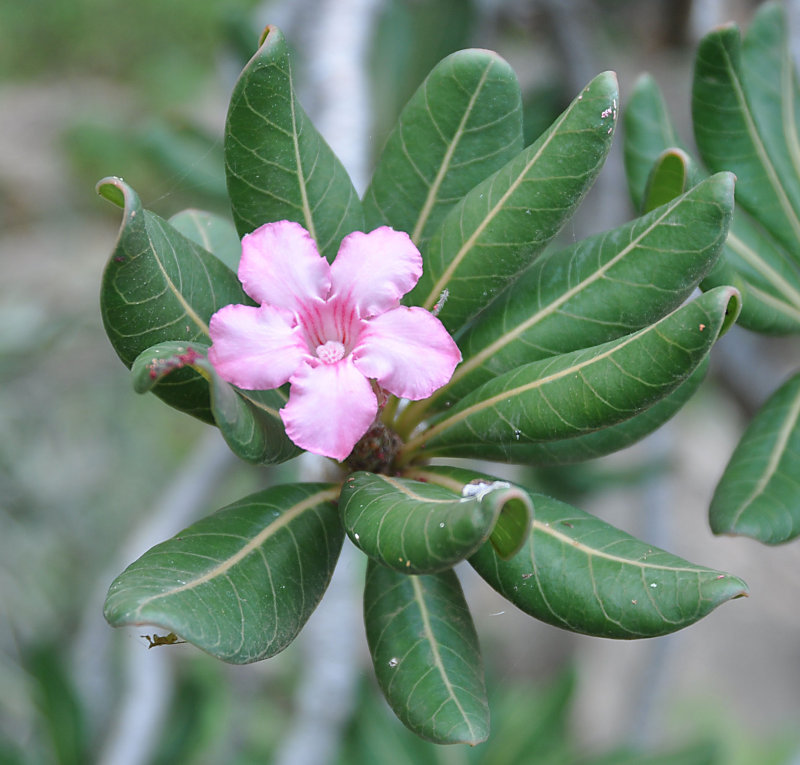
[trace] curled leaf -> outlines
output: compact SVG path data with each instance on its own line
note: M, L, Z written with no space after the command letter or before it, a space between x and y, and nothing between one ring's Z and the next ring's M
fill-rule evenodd
M343 522L348 535L356 546L372 558L393 569L410 574L433 573L450 568L473 553L490 537L504 557L513 554L525 540L530 522L530 504L524 492L505 482L478 482L461 488L458 493L440 486L417 481L363 472L349 475L343 486L340 503Z

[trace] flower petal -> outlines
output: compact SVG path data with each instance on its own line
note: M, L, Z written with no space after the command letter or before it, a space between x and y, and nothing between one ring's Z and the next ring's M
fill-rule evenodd
M461 353L452 338L439 320L423 308L400 306L368 321L352 354L355 366L367 377L378 381L381 386L394 395L414 400L426 398L449 381L457 364L461 361Z
M290 396L287 404L280 412L288 436L295 444L308 451L342 461L349 455L355 445L373 423L378 411L377 399L370 383L354 366L350 358L346 357L339 362L332 364L304 365L291 380Z
M396 306L400 298L415 286L422 273L422 259L420 253L407 234L385 226L368 233L354 232L344 238L331 269L331 297L338 297L356 308L361 318L375 316Z
M238 273L239 278L247 294L261 304L269 304L296 312L301 307L325 299L330 288L330 268L326 260L320 256L313 238L301 225L291 221L280 221L266 224L243 237L241 258Z
M227 305L211 316L209 331L213 344L209 350L209 360L223 379L245 390L264 390L278 387L286 382L310 355L300 328L293 326L293 317L289 312L270 306L255 307L240 305Z

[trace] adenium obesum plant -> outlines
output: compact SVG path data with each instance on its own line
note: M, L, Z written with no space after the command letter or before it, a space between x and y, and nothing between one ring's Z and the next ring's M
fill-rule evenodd
M422 257L408 235L383 226L367 234L358 231L345 236L332 266L319 255L312 237L298 223L283 221L266 224L243 238L239 277L247 294L261 306L227 305L211 316L209 359L223 379L245 390L277 388L287 382L291 384L289 400L280 412L288 437L300 448L342 461L375 421L380 404L385 404L386 392L410 400L424 399L449 380L462 355L438 319L422 308L399 306L399 301L417 282L422 272Z
M393 710L417 735L441 743L478 743L489 735L488 711L478 636L453 567L466 560L498 593L538 620L588 635L625 639L657 636L691 625L721 603L747 593L742 580L664 552L568 504L497 475L482 472L490 461L521 466L567 463L615 452L647 435L677 412L702 382L712 346L739 314L739 292L725 283L689 299L718 258L733 211L733 176L722 171L625 225L561 249L548 247L590 188L610 148L618 115L617 79L610 71L596 76L534 144L524 147L520 86L506 61L486 50L460 51L437 65L404 109L390 134L363 200L296 100L286 41L270 26L234 88L226 124L225 161L233 222L194 209L165 220L143 208L135 192L117 177L100 181L98 192L125 210L118 241L104 273L100 307L111 344L132 373L134 388L217 427L231 449L249 463L270 466L308 450L331 458L340 467L338 481L277 484L221 509L146 552L112 583L104 608L111 625L152 624L226 661L243 664L273 656L293 641L324 594L346 536L367 557L363 616L376 676Z

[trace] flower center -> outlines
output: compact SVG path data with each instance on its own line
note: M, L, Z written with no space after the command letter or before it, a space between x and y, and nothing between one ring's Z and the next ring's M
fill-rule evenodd
M345 346L340 342L333 340L329 340L323 344L316 347L316 356L325 364L332 364L337 362L343 358L345 354Z

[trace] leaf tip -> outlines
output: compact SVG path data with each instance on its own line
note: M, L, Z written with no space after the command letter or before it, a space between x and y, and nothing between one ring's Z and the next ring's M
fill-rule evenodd
M728 573L720 572L714 578L716 596L714 599L716 605L732 600L749 597L749 588L745 581L738 577Z
M95 187L97 194L121 208L125 208L126 200L131 188L119 177L113 176L109 176L102 179L97 183Z
M510 560L523 548L529 537L533 519L533 505L529 494L523 490L513 487L498 493L497 502L500 508L497 520L490 536L490 541L498 556L504 560Z
M741 311L742 305L741 293L736 287L728 286L728 299L722 324L719 333L719 337L725 334L735 323Z
M269 40L270 43L279 42L284 38L280 30L277 26L269 24L264 29L259 38L258 45L259 48L263 47L270 37L273 38Z
M632 98L636 96L639 93L649 91L658 87L655 79L650 72L645 71L638 76L634 84L632 91Z
M619 89L618 80L616 72L612 70L607 70L597 75L584 89L584 94L593 89L599 95L601 95L610 100L618 102Z

